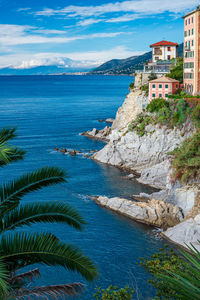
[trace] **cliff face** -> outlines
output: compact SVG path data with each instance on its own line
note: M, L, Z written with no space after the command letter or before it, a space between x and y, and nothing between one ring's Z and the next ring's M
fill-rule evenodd
M128 131L128 124L136 118L137 114L142 112L144 107L148 104L148 99L141 91L137 90L128 94L123 105L118 111L110 133L107 137L108 143L105 147L94 155L93 158L103 163L109 164L130 169L140 174L140 176L137 180L142 183L161 189L161 192L156 192L150 195L142 193L139 195L134 195L135 199L139 200L142 198L142 202L131 201L126 199L101 197L96 198L97 203L105 207L116 211L138 221L167 229L162 235L175 243L183 246L192 243L200 250L200 245L198 241L200 238L200 207L199 203L200 195L200 186L198 183L180 187L179 181L173 186L170 179L171 174L169 153L181 145L184 140L193 134L195 130L192 124L185 124L181 129L175 128L172 130L164 126L154 125L149 125L145 127L145 134L141 137L134 131Z
M142 112L143 107L148 103L148 98L143 95L139 90L135 92L131 92L127 97L122 107L118 111L112 127L112 131L110 135L108 144L101 150L94 155L95 159L101 162L130 169L140 174L140 178L138 179L141 183L148 184L154 187L164 189L166 188L168 174L170 165L167 153L180 146L183 141L192 134L194 128L182 128L182 130L176 129L171 130L163 126L163 127L148 125L146 128L146 134L141 137L135 132L129 132L127 129L127 125L134 119L138 113Z

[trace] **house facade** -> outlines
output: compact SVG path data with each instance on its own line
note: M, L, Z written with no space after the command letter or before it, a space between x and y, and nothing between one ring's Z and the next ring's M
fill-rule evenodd
M197 9L189 13L183 17L184 21L184 87L186 92L192 95L198 95L200 92L200 42L199 38L200 30L200 6L198 6Z
M158 78L149 82L149 98L150 100L158 98L168 99L168 96L171 95L176 94L176 93L180 86L180 82L177 80L164 76L160 78Z
M171 42L163 40L157 43L150 45L150 46L152 49L152 62L155 63L160 60L165 61L170 61L177 58L177 54L178 44L176 43Z
M170 72L170 67L171 69L172 64L176 64L176 60L178 52L178 45L179 44L164 40L151 45L150 46L152 49L152 60L145 65L144 66L144 72L151 72L157 74L164 75Z

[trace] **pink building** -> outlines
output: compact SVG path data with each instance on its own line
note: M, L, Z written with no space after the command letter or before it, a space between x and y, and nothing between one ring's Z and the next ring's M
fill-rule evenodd
M189 13L183 17L184 21L184 85L186 92L193 95L197 95L200 94L200 41L199 37L200 31L200 6L198 6L197 9Z
M168 95L171 95L176 94L177 90L179 89L180 85L179 81L165 76L158 78L149 82L149 99L151 100L157 98L159 98L168 99Z

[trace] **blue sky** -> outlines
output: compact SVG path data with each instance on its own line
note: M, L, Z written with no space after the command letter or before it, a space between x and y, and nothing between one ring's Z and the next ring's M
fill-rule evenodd
M67 66L72 63L67 58L77 61L76 65L85 66L95 66L113 58L126 58L133 55L138 55L150 50L149 45L164 39L180 43L183 41L183 21L180 16L193 9L199 4L199 0L178 0L174 1L170 0L133 0L135 1L89 0L80 1L74 0L47 0L0 0L0 68L7 67L18 69L28 69L36 66L49 65Z

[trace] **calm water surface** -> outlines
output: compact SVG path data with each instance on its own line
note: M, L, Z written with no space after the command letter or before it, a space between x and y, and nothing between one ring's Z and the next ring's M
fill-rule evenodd
M91 257L98 267L99 271L99 278L93 283L87 283L87 290L79 299L86 300L91 299L96 286L106 287L111 284L123 287L128 283L139 292L139 299L150 299L154 294L153 288L147 283L148 275L138 263L140 257L149 256L163 246L164 242L159 236L155 229L134 222L98 206L87 196L88 194L99 195L128 197L139 192L151 192L150 188L123 179L124 173L116 168L97 163L80 155L74 157L54 152L54 147L81 150L86 153L90 150L100 149L104 146L104 142L91 140L78 134L94 127L101 129L105 124L99 123L97 119L113 118L128 92L128 87L133 78L126 76L117 77L107 76L14 76L10 77L0 77L0 106L1 126L17 126L19 136L14 143L27 151L25 160L1 169L0 176L1 182L18 176L27 171L31 171L39 167L50 165L62 167L69 174L68 183L48 188L25 197L23 201L45 201L58 200L65 201L77 208L88 223L81 234L68 226L48 224L30 227L23 230L51 231L62 240L80 247L87 255ZM76 281L84 281L80 276L58 267L50 267L40 266L42 276L36 283L41 285L54 284L59 284Z

